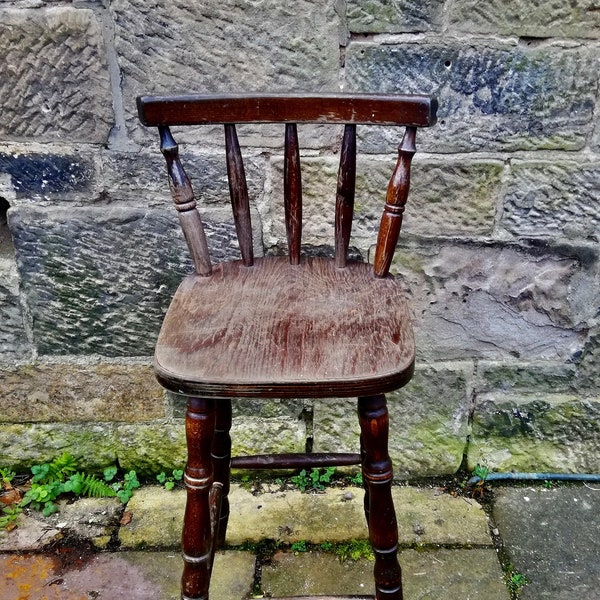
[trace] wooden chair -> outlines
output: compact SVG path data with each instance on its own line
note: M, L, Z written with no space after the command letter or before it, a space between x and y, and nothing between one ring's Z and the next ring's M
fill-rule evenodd
M365 511L375 558L374 574L377 600L402 599L401 571L397 559L397 524L391 496L392 466L388 453L388 418L385 393L405 385L413 375L414 341L402 289L388 272L400 231L409 185L409 169L415 149L416 128L434 124L437 102L426 96L366 95L303 95L147 96L138 98L139 117L144 125L158 127L162 152L166 160L172 195L196 270L184 279L173 298L157 341L154 366L157 379L167 390L187 396L186 429L188 452L185 480L187 495L182 544L184 561L182 599L207 599L215 547L224 542L229 512L229 468L285 468L361 464L365 487ZM361 431L360 454L290 454L231 458L231 398L319 398L358 397L358 413ZM227 170L234 218L242 260L211 264L202 222L189 180L184 171L169 126L189 126L224 123ZM237 123L285 123L284 198L289 257L254 258L248 193L236 127ZM297 123L344 123L335 211L335 259L301 255L302 193ZM387 191L373 265L348 260L354 198L357 124L406 126L396 166Z

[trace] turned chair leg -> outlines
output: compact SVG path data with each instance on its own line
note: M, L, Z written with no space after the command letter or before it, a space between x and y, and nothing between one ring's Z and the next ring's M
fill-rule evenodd
M231 437L229 432L232 424L232 419L231 400L230 399L216 401L216 424L215 435L213 441L211 454L213 463L215 483L220 484L221 488L221 500L219 510L220 517L216 526L216 547L224 546L230 510L228 496L230 488Z
M367 506L369 535L375 558L374 574L377 600L403 600L402 589L401 572L397 557L398 536L397 523L391 493L391 487L393 475L391 462L388 452L388 437L389 423L385 396L382 394L374 396L358 398L358 410L361 433L361 441L363 452L363 477L368 489Z
M214 400L210 399L188 397L186 420L186 433L188 457L184 478L187 494L182 541L184 566L182 578L181 593L182 600L208 600L211 567L214 544L211 523L210 495L213 482L213 469L211 457L211 450L215 428L215 411Z

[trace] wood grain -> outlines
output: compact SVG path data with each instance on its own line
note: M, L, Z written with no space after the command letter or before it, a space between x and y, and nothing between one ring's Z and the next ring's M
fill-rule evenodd
M215 265L211 277L188 276L181 284L166 315L156 348L155 369L160 382L169 389L185 394L215 397L316 397L357 396L397 389L411 378L414 359L414 340L402 288L392 277L375 278L370 264L350 262L345 269L338 269L332 259L304 258L299 266L291 266L285 257L255 259L254 267L245 267L240 261Z
M141 122L147 126L176 125L192 125L216 123L247 123L292 122L296 123L319 122L342 123L364 123L413 126L432 126L436 120L437 102L433 97L416 95L356 94L252 94L238 95L234 94L212 95L190 94L191 95L141 96L137 98L138 114Z

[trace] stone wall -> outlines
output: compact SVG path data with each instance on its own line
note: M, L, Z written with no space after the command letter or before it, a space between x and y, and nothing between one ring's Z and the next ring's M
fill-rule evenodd
M149 474L184 462L183 399L164 394L153 380L150 363L155 336L170 294L190 264L170 201L155 133L137 124L135 95L171 91L360 91L433 93L440 100L439 124L419 137L407 223L393 268L406 282L413 305L418 342L418 367L413 383L390 398L392 452L399 477L453 474L464 460L496 470L599 471L600 463L599 327L600 135L598 94L600 14L597 1L503 0L303 0L268 2L253 0L90 0L86 1L0 0L0 464L20 468L68 449L89 469L115 463ZM241 451L357 448L357 428L353 401L272 401L240 403L234 418L234 448ZM236 255L220 131L178 132L185 161L199 197L214 259ZM258 254L282 243L281 131L245 129L243 136ZM308 127L299 131L304 154L305 242L330 247L339 128ZM356 224L352 245L368 259L382 204L381 190L393 164L399 131L385 129L360 133Z

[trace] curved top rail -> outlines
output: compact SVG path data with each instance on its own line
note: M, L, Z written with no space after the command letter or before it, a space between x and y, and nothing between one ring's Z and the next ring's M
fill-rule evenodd
M138 115L142 123L147 126L193 125L225 123L274 123L278 122L301 123L359 123L421 127L433 125L436 121L437 100L429 96L418 95L368 94L221 94L217 95L185 95L141 96L137 98Z

